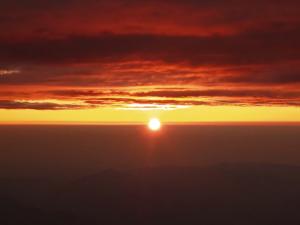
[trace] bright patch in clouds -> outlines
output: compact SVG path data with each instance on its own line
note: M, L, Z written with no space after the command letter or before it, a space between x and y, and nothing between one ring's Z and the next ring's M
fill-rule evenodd
M2 76L16 74L20 73L20 71L18 70L6 70L0 69L0 76Z

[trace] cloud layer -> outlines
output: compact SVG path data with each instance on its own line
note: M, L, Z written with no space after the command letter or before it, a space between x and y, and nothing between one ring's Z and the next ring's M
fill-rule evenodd
M132 108L132 106L153 108L201 105L234 105L249 106L253 105L300 106L300 2L292 0L283 1L257 0L249 1L225 0L196 1L192 0L158 1L114 0L110 1L52 0L2 0L0 4L0 43L0 109L34 109L38 110L79 109L94 107L105 107ZM65 103L52 103L60 100Z

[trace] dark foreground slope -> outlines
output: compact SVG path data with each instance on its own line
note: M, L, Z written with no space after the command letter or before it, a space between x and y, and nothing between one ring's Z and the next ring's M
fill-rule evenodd
M103 224L107 225L111 224L143 224L147 225L160 224L210 224L265 225L300 224L300 216L298 212L300 207L300 167L250 164L228 164L203 168L189 167L167 167L124 170L107 170L94 175L70 181L65 181L55 185L51 188L50 182L46 192L40 199L31 192L33 202L26 201L20 204L17 199L21 197L2 198L0 205L1 212L0 221L2 225L9 224L65 224ZM2 190L2 195L8 196L5 190ZM27 190L22 194L27 195ZM6 182L6 187L10 185Z

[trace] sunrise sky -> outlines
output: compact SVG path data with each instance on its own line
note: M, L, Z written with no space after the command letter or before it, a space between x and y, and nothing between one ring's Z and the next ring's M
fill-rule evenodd
M0 123L56 123L79 122L128 123L143 122L154 116L165 122L272 121L300 121L300 2L293 0L280 1L268 0L202 0L143 0L84 0L0 0Z

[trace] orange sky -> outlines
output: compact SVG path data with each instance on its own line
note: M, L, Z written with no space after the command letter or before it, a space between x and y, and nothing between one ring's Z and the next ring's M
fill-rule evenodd
M147 111L141 110L124 110L108 108L81 110L47 110L43 111L37 110L0 110L0 123L48 123L52 124L77 123L140 123L145 124L150 118L155 117L159 118L164 123L184 123L207 122L277 122L286 121L293 122L297 121L300 122L300 112L299 108L293 107L243 107L221 106L209 107L211 106L196 106L188 108L173 110L151 110Z
M42 122L46 123L61 122L142 122L153 116L158 116L166 122L241 121L300 121L300 47L299 43L300 5L298 1L288 0L281 3L267 0L237 1L196 1L192 0L160 1L156 0L148 1L123 0L99 1L88 0L83 3L77 0L46 1L30 0L2 0L0 4L1 21L0 30L5 31L0 33L0 123Z

